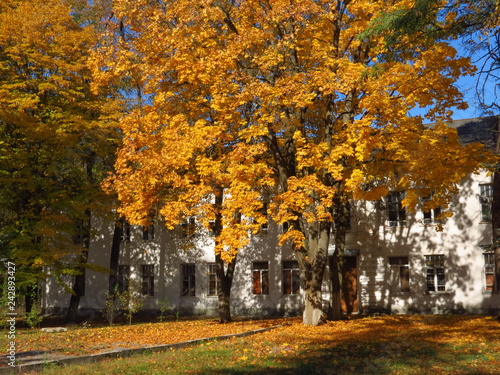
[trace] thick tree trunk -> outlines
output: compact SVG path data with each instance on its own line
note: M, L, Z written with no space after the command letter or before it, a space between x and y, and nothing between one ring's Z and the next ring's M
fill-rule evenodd
M232 321L231 312L231 303L230 305L231 290L236 261L236 257L231 260L226 266L224 261L219 254L215 254L216 264L216 276L218 281L217 286L219 323L227 323ZM221 211L224 197L223 194L223 189L220 189L219 193L215 198L215 204L218 208L213 229L216 240L222 230L222 216Z
M227 323L232 321L231 312L231 306L230 302L231 290L233 278L234 270L236 262L236 257L227 266L226 271L224 262L221 258L220 255L216 255L216 269L218 281L218 303L219 323Z
M497 166L497 169L493 175L493 189L492 208L491 206L492 214L492 241L494 250L495 268L495 283L494 290L500 290L500 220L500 167ZM495 132L496 140L496 151L497 155L500 155L500 120L498 120L497 131Z
M343 277L344 273L343 266L343 249L339 249L336 245L334 255L329 259L330 275L331 289L331 293L327 315L329 320L339 320L342 315L341 307L342 293Z
M345 238L349 219L349 202L346 197L343 199L339 197L335 201L335 211L334 215L335 231L334 238L335 250L333 255L329 260L331 291L331 295L328 310L328 319L333 320L337 320L341 318L342 314L341 308L343 280L344 274L344 264Z
M492 214L492 241L494 250L495 266L496 278L495 276L496 284L494 287L495 290L499 290L500 276L500 171L496 171L493 176L493 191L492 208L491 206Z
M79 269L80 274L75 277L73 288L73 294L71 295L69 307L68 312L66 318L66 323L73 323L77 322L78 314L78 310L80 302L81 297L83 297L85 292L85 268L81 267ZM84 255L82 255L81 260L82 262L88 258ZM86 249L83 253L89 253Z
M301 278L304 300L303 323L307 325L318 325L324 323L326 317L323 310L322 289L323 278L326 265L330 228L330 222L315 222L313 223L303 223L304 229L307 227L308 236L306 237L305 248L295 248L295 254L301 270Z
M322 296L321 288L322 286L322 275L320 280L319 274L317 271L316 273L310 272L305 281L305 285L303 289L304 297L303 324L310 325L318 325L324 323L325 319L325 315L323 311Z

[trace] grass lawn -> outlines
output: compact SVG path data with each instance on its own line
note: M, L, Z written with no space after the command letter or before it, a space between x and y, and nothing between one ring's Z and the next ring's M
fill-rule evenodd
M298 319L287 319L290 325L249 337L207 342L183 349L141 355L80 366L56 367L48 366L42 374L149 374L342 374L385 374L424 375L429 374L500 375L500 324L496 318L477 316L417 316L389 316L362 318L329 323L318 327L303 326ZM240 327L251 329L284 323L285 319L250 322L240 322L225 326L206 320L135 325L134 343L128 346L139 346L153 331L158 344L169 343L177 334L200 331L199 337L216 336L216 330ZM87 347L96 345L115 329L124 331L126 327L76 329L56 335L61 346L74 340L91 340L81 351L87 351ZM121 342L126 345L125 333ZM25 343L37 344L29 339ZM30 336L21 331L20 340L23 335Z

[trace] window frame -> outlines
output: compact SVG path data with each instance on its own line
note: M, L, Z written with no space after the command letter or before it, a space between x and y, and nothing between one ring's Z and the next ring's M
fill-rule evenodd
M410 271L409 256L389 256L388 261L391 272L391 277L394 277L397 281L397 289L392 292L401 293L411 293L410 275Z
M182 263L181 266L181 291L180 289L181 296L185 297L196 296L196 267L195 263Z
M440 215L441 215L442 211L441 207L439 205L438 207L431 209L427 211L422 210L423 216L423 223L426 225L435 224L439 224L441 221L436 218Z
M155 229L154 224L151 224L147 226L142 226L143 233L142 238L144 240L154 240L155 236Z
M443 213L442 208L443 207L439 206L432 208L428 208L426 211L423 206L428 202L433 199L434 192L433 194L432 192L429 196L421 197L420 200L422 207L421 212L422 210L422 222L424 225L439 224L443 223L445 221L441 219L436 219Z
M484 264L483 269L483 289L485 293L492 293L498 289L498 284L496 278L496 273L495 254L492 252L483 253L483 260ZM492 282L488 282L488 278L492 278Z
M217 265L216 263L208 263L207 266L207 296L211 297L215 297L218 296L218 280L216 271Z
M425 255L426 281L426 293L442 293L446 292L446 269L445 258L443 254L433 254L429 255Z
M141 291L143 296L154 296L154 276L155 269L154 264L145 264L141 265Z
M267 236L269 233L269 225L268 221L266 221L266 222L260 225L257 234L259 236ZM266 217L266 220L270 219L269 218L268 211L268 202L264 201L262 204L262 206L258 211L261 215ZM253 221L255 225L257 222L255 219Z
M255 295L269 295L269 261L253 261L252 264L252 293Z
M491 208L493 197L493 183L485 183L483 184L479 184L479 189L480 189L478 197L481 208L481 222L488 223L492 223L492 206Z
M295 260L287 260L282 262L282 293L285 295L298 295L301 293L300 276L300 270L298 262Z
M405 191L391 191L387 196L387 225L390 227L407 226L407 215L406 208L402 204L402 202L405 198Z

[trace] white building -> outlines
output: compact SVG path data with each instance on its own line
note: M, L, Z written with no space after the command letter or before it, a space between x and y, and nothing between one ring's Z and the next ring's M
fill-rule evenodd
M438 211L408 213L398 205L402 197L397 193L380 202L351 202L351 225L346 241L344 300L343 311L364 313L378 311L397 313L425 312L430 313L460 312L479 313L500 311L500 296L495 278L494 257L488 246L492 243L491 216L492 177L485 172L465 178L450 206L455 215L444 222L442 231L436 231L435 217ZM119 261L122 285L128 279L137 281L145 297L145 309L156 310L163 306L177 314L216 314L217 300L214 267L213 240L209 233L192 230L197 223L192 219L175 230L169 231L160 223L146 231L141 227L133 226L125 228ZM277 238L281 230L280 226L270 223L261 234L253 236L249 245L239 252L231 295L231 307L233 315L291 315L301 312L302 298L299 283L299 271L290 246L279 247ZM498 130L498 117L456 121L450 125L457 128L464 143L479 141L491 148L495 146L495 134L492 130ZM87 271L86 294L81 300L80 307L83 313L104 309L109 274ZM89 263L108 268L114 226L94 220L98 233L92 240L89 255ZM44 284L42 299L43 307L48 311L61 311L68 307L70 295L64 292L52 279ZM324 296L328 301L328 285L325 281ZM187 238L196 245L186 248Z

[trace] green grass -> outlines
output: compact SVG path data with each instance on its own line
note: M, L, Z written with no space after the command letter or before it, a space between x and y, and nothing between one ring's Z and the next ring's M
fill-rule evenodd
M204 374L208 375L225 374L231 375L250 374L322 374L349 375L354 374L371 375L415 375L438 374L467 375L498 375L500 371L500 324L494 319L482 317L445 317L429 319L422 317L383 317L331 323L321 327L305 327L299 323L262 334L243 338L208 342L183 349L164 352L143 354L116 360L107 360L96 364L51 368L46 369L41 373L46 375L113 374L154 374Z

